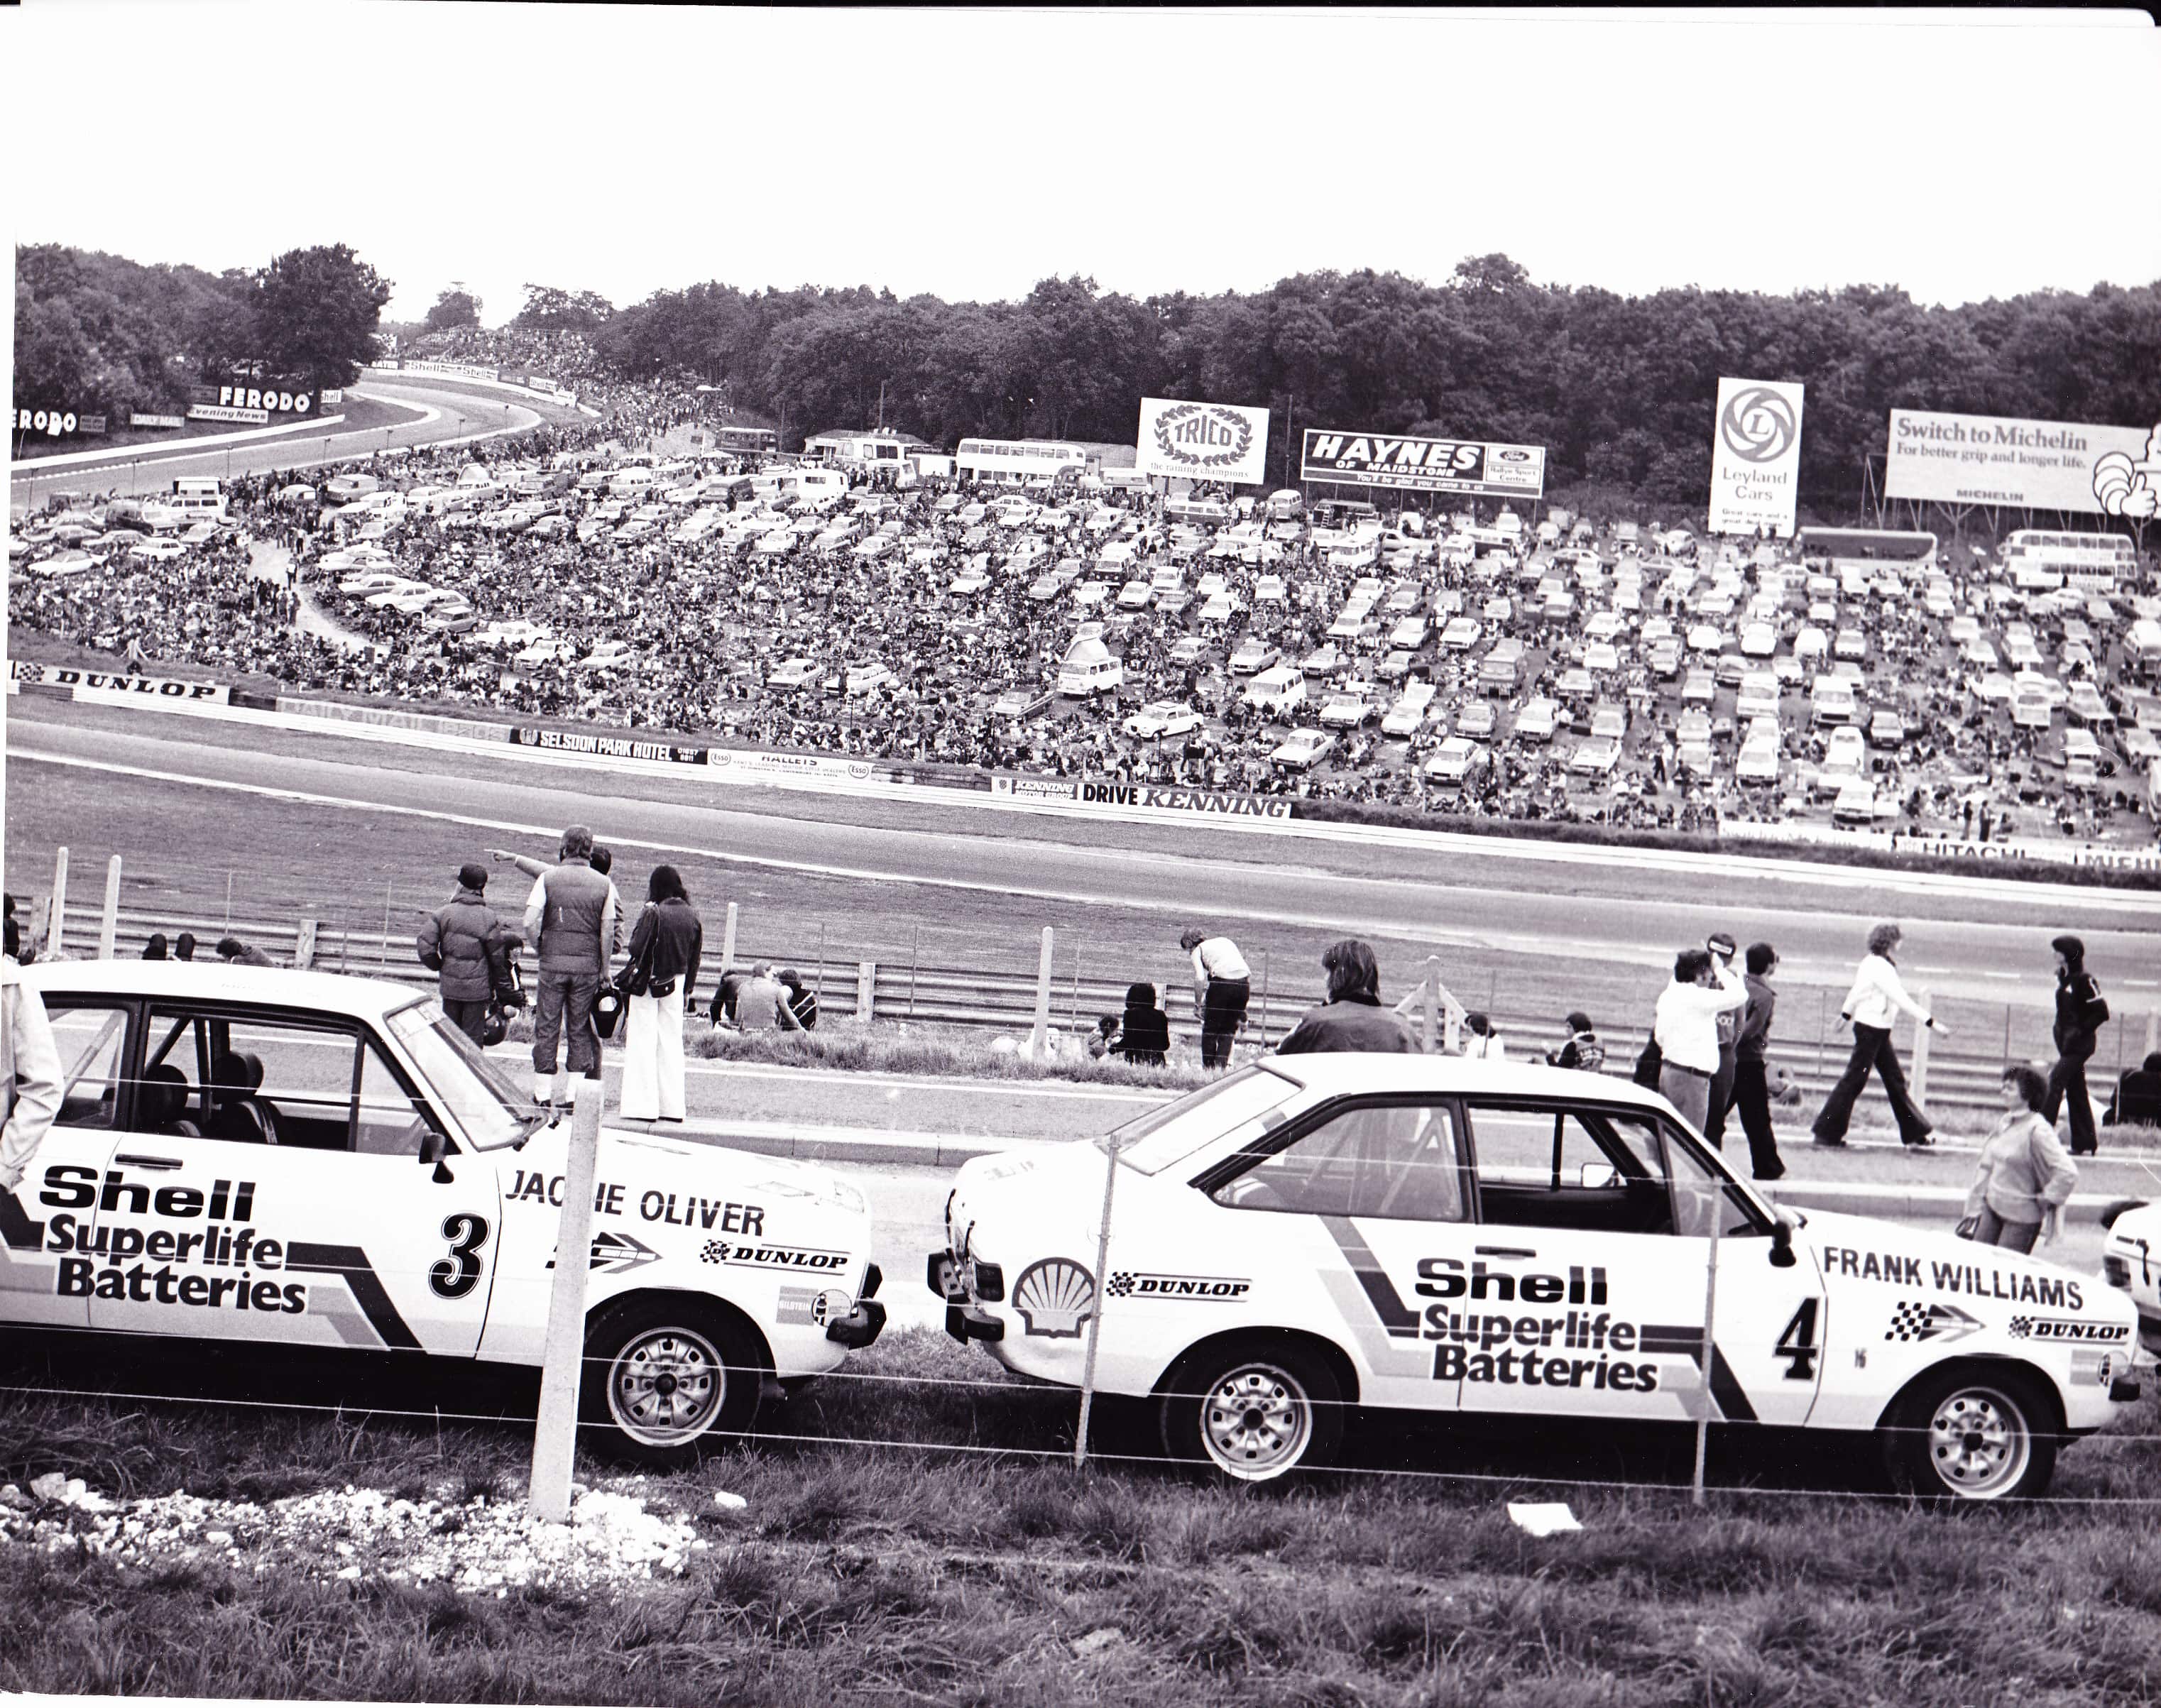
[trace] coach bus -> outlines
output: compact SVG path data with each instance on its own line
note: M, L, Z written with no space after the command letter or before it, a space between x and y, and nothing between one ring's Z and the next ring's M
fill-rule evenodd
M710 430L714 447L724 455L772 456L778 454L778 434L773 429L737 426L721 426Z
M2122 534L2024 529L2013 532L2004 542L2003 561L2017 585L2068 586L2085 591L2106 594L2137 573L2137 555L2132 539Z

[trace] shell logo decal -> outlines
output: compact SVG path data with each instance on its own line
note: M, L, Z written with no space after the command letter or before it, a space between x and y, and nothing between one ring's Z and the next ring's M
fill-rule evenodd
M1023 1319L1027 1336L1051 1338L1076 1338L1095 1308L1096 1288L1088 1269L1070 1259L1054 1258L1037 1261L1021 1275L1012 1293L1013 1303Z

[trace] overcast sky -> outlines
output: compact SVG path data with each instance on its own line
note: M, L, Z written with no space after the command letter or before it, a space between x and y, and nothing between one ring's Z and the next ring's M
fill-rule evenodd
M710 278L747 287L862 284L954 299L1015 298L1042 276L1079 272L1130 294L1258 289L1295 271L1375 267L1439 281L1466 255L1504 251L1541 281L1641 293L1674 284L1770 289L1893 283L1928 303L2161 279L2161 37L2137 13L1532 13L794 12L405 3L253 5L35 0L0 21L13 161L0 180L18 242L64 242L153 262L253 267L294 246L346 241L396 285L390 315L416 319L454 279L480 294L490 325L514 313L525 280L596 289L620 305Z

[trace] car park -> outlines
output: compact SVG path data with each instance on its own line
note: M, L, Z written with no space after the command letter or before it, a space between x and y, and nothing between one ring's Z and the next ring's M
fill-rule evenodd
M1480 698L1473 698L1466 701L1455 716L1453 727L1457 734L1482 740L1491 738L1497 726L1497 715L1492 702Z
M448 1021L437 998L388 982L222 964L104 960L39 964L23 973L50 1014L62 1068L64 1100L21 1190L0 1201L8 1287L0 1290L0 1320L65 1336L148 1336L261 1362L284 1354L388 1353L408 1361L537 1366L545 1341L569 1130ZM688 1463L708 1441L750 1427L767 1377L794 1382L832 1370L883 1325L868 1210L861 1193L825 1170L780 1159L604 1128L601 1136L586 1331L583 1417L618 1454L656 1466Z
M1201 714L1181 701L1165 700L1149 703L1126 718L1121 727L1125 734L1141 739L1155 739L1189 734L1202 727Z
M1826 1211L1782 1211L1761 1198L1656 1096L1619 1077L1448 1056L1320 1055L1268 1059L1146 1113L1104 1139L975 1159L961 1169L926 1274L951 1332L1024 1377L1075 1388L1091 1363L1100 1391L1148 1403L1164 1450L1235 1481L1259 1482L1330 1461L1347 1429L1385 1409L1576 1424L1728 1422L1744 1455L1776 1440L1763 1426L1871 1435L1900 1482L1930 1499L1982 1502L2043 1493L2065 1442L2112 1421L2139 1395L2129 1361L2143 1304L2040 1258L1957 1241L1949 1233ZM1096 1280L1105 1153L1117 1173L1115 1215ZM2112 1239L2112 1277L2136 1273L2137 1247Z
M1335 749L1335 737L1319 729L1300 729L1294 731L1268 755L1273 763L1289 768L1300 770L1310 769Z
M1346 690L1330 695L1324 703L1319 715L1320 723L1326 728L1356 728L1378 717L1378 709L1364 693Z
M991 713L996 718L1018 721L1036 716L1048 711L1054 697L1049 690L1039 685L1016 684L1004 690L993 702Z

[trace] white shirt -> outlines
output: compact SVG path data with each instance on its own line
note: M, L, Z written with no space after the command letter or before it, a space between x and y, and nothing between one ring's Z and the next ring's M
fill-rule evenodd
M4 1093L5 1127L0 1127L0 1189L12 1192L18 1187L63 1102L62 1067L41 998L20 984L18 964L7 958L0 961L0 1091Z
M1747 999L1747 987L1726 963L1714 960L1713 967L1718 983L1715 987L1672 981L1659 997L1654 1012L1653 1034L1666 1063L1714 1074L1719 1066L1717 1015L1742 1007Z
M1885 956L1871 953L1860 962L1854 984L1841 1004L1841 1013L1851 1018L1855 1024L1889 1030L1898 1011L1925 1021L1929 1018L1905 991L1893 963Z
M1251 979L1250 968L1231 939L1222 935L1205 939L1193 950L1192 961L1196 984L1204 985L1211 979L1231 981Z

